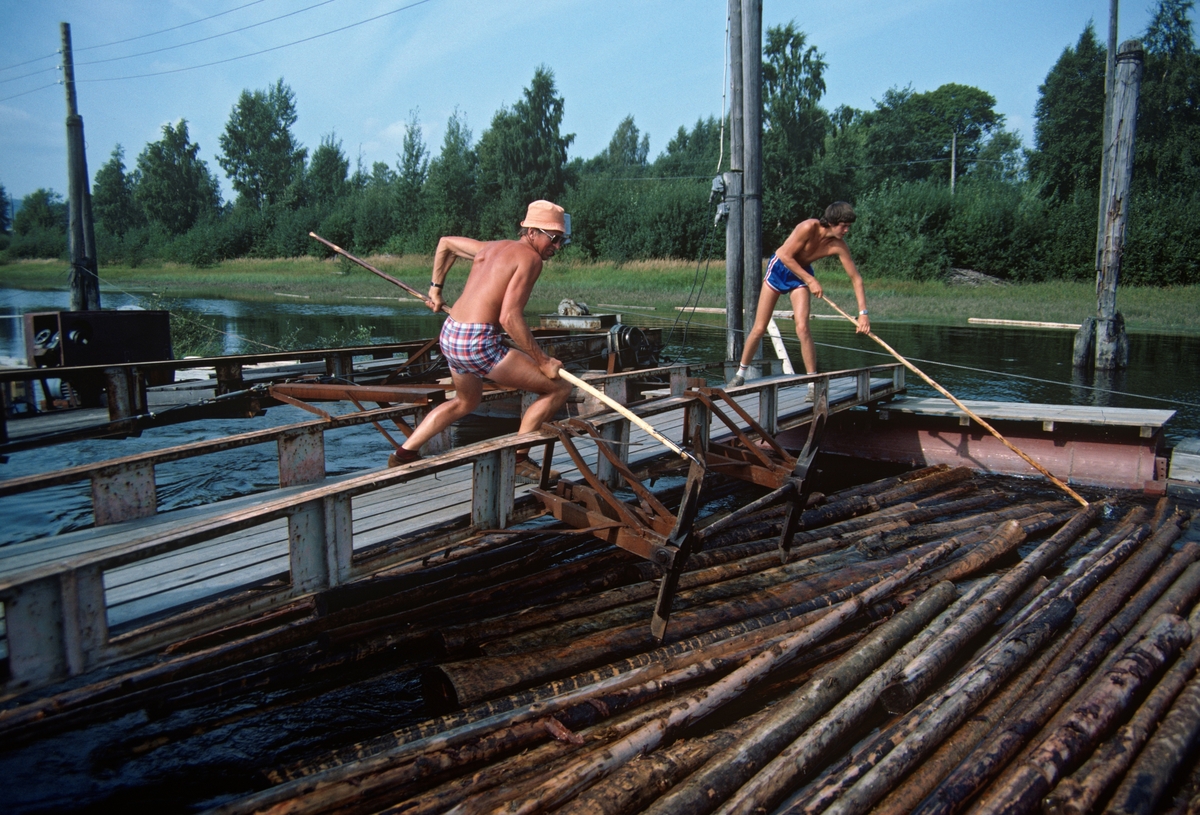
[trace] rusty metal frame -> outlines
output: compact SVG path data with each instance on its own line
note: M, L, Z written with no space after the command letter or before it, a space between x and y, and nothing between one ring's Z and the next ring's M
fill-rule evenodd
M721 388L702 388L688 392L705 405L712 415L724 423L733 436L728 442L710 441L705 451L705 464L710 471L777 490L790 478L797 464L797 458L788 453L765 428L760 425L749 413ZM718 403L722 403L736 414L750 429L750 434L731 419Z
M731 442L710 442L706 450L705 463L712 471L774 489L773 501L788 501L788 511L781 529L779 549L783 563L787 560L795 534L799 530L801 517L809 492L805 484L808 473L822 440L828 416L828 380L819 380L813 383L813 406L807 439L801 451L793 456L740 405L721 388L702 388L690 392L730 429L732 436ZM751 429L754 437L732 421L718 405L718 400L727 405Z
M660 640L664 639L671 608L682 571L696 544L694 526L705 469L697 459L692 459L686 484L678 513L672 513L637 477L592 423L578 419L544 425L544 429L555 434L586 483L559 480L553 492L540 488L531 491L555 518L657 564L664 572L651 622L652 634ZM592 469L575 444L575 438L591 439L637 499L636 505L619 498Z
M361 412L367 412L363 401L375 402L379 407L388 407L396 403L423 406L444 401L445 391L437 387L406 385L362 385L301 380L283 383L275 383L269 386L268 393L273 398L330 420L331 415L309 403L313 401L350 401ZM391 420L406 438L411 437L414 430L402 417L396 416ZM372 420L372 424L394 448L399 448L400 444L379 421Z

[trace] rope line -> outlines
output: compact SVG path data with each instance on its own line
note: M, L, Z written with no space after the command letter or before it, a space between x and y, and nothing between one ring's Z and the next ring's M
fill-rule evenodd
M1200 408L1200 404L1180 399L1152 396L1096 386L1078 384L1014 373L914 357L907 358L925 364L958 369L998 377L1003 377L1068 388L1073 388L1193 408ZM869 349L846 346L823 342L814 342L821 347L888 358L892 358L890 354ZM664 322L676 322L669 318L638 311L627 311L613 310L619 314ZM799 343L792 337L784 337L784 343L798 348ZM710 326L715 330L737 330ZM684 344L684 348L690 350L695 347ZM749 333L743 329L739 333Z

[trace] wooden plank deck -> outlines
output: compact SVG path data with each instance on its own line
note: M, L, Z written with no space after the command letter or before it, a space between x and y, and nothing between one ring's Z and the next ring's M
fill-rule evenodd
M1048 430L1052 430L1055 424L1119 427L1137 427L1144 437L1160 429L1176 412L1172 410L1137 409L1106 406L1084 406L1055 404L961 400L965 406L986 420L1016 421L1041 423ZM885 411L924 416L954 416L966 419L966 415L948 399L903 397L889 404Z
M435 459L426 459L406 477L405 468L367 470L325 480L69 533L0 549L0 595L7 604L24 579L45 582L57 573L74 574L94 561L102 570L102 592L91 602L104 604L106 631L130 626L143 619L270 580L285 586L295 581L296 549L310 544L296 538L295 517L342 499L349 508L349 546L355 562L379 549L395 548L385 563L370 563L373 570L427 554L429 544L397 547L397 542L418 537L422 532L456 524L467 534L479 503L476 462L530 440L516 435L471 445ZM803 425L811 416L812 404L806 400L807 383L791 376L755 380L732 393L752 417L768 411L778 429ZM889 396L902 387L902 377L870 377L866 370L830 376L830 412ZM681 443L686 407L695 401L683 395L642 402L635 409L665 435ZM635 467L663 454L663 446L634 425L629 434L628 460ZM302 593L303 586L291 586L241 608L242 613ZM566 478L579 477L571 458L556 444L553 465ZM585 440L578 445L585 458L594 463L598 455ZM714 438L726 435L726 427L714 420L710 428ZM519 501L531 487L518 484L512 500ZM626 421L610 413L595 417L601 422ZM340 568L349 577L359 575L352 563ZM345 545L326 540L320 547ZM232 530L221 535L222 523ZM422 468L435 471L416 475Z
M286 575L288 568L288 534L286 522L277 521L270 525L242 532L109 571L104 575L110 626L117 627L138 618L242 586ZM465 520L470 516L473 472L470 463L449 470L353 498L354 550L360 552L441 524ZM779 408L788 423L802 423L813 409L802 388L782 391ZM664 448L642 429L631 428L629 461L636 466L662 454ZM654 426L674 441L682 438L683 415L675 410L656 419ZM552 465L565 479L579 478L578 471L566 453L557 447ZM856 390L853 379L831 382L831 404L852 399ZM739 397L738 402L753 415L757 413L758 394ZM583 442L580 450L595 465L595 446ZM725 426L715 421L710 428L715 436L725 435ZM532 486L518 485L515 497L527 495Z

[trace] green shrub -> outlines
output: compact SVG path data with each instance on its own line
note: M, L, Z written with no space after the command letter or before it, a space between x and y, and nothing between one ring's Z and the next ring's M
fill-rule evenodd
M67 240L63 230L55 226L33 225L23 232L18 232L13 235L7 251L10 258L40 259L65 259L67 255Z
M1135 193L1126 232L1126 242L1121 265L1121 282L1137 285L1180 286L1200 283L1200 194L1194 191L1187 194Z
M933 182L909 182L886 184L878 190L863 197L856 204L857 220L850 234L851 247L858 263L873 274L906 279L931 279L943 276L951 265L946 245L945 228L952 215L952 198L946 185Z

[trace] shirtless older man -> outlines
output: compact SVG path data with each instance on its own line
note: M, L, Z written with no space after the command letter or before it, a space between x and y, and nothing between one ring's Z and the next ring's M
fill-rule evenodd
M766 332L779 296L788 293L793 306L796 329L806 373L817 374L816 348L809 327L811 296L819 298L824 294L811 265L815 260L833 256L838 257L853 286L858 306L857 333L870 333L870 326L863 282L844 239L856 217L853 207L845 202L835 202L827 207L822 219L808 219L797 225L785 242L769 260L758 303L754 326L747 336L739 368L728 384L734 387L744 384L747 371Z
M564 404L571 391L571 384L556 376L563 363L542 353L524 317L524 309L545 262L569 241L564 208L542 199L529 204L518 239L485 242L463 237L441 237L435 252L429 302L432 311L443 309L441 290L450 269L459 258L473 261L464 290L450 311L439 338L441 349L450 366L456 396L431 411L399 449L389 457L389 466L398 466L420 459L420 447L459 419L471 413L480 404L484 377L504 386L530 391L539 395L523 414L518 432L532 432L551 419ZM528 458L528 450L517 450L517 477L524 481L538 482L541 468ZM502 343L501 329L509 335L512 349Z

